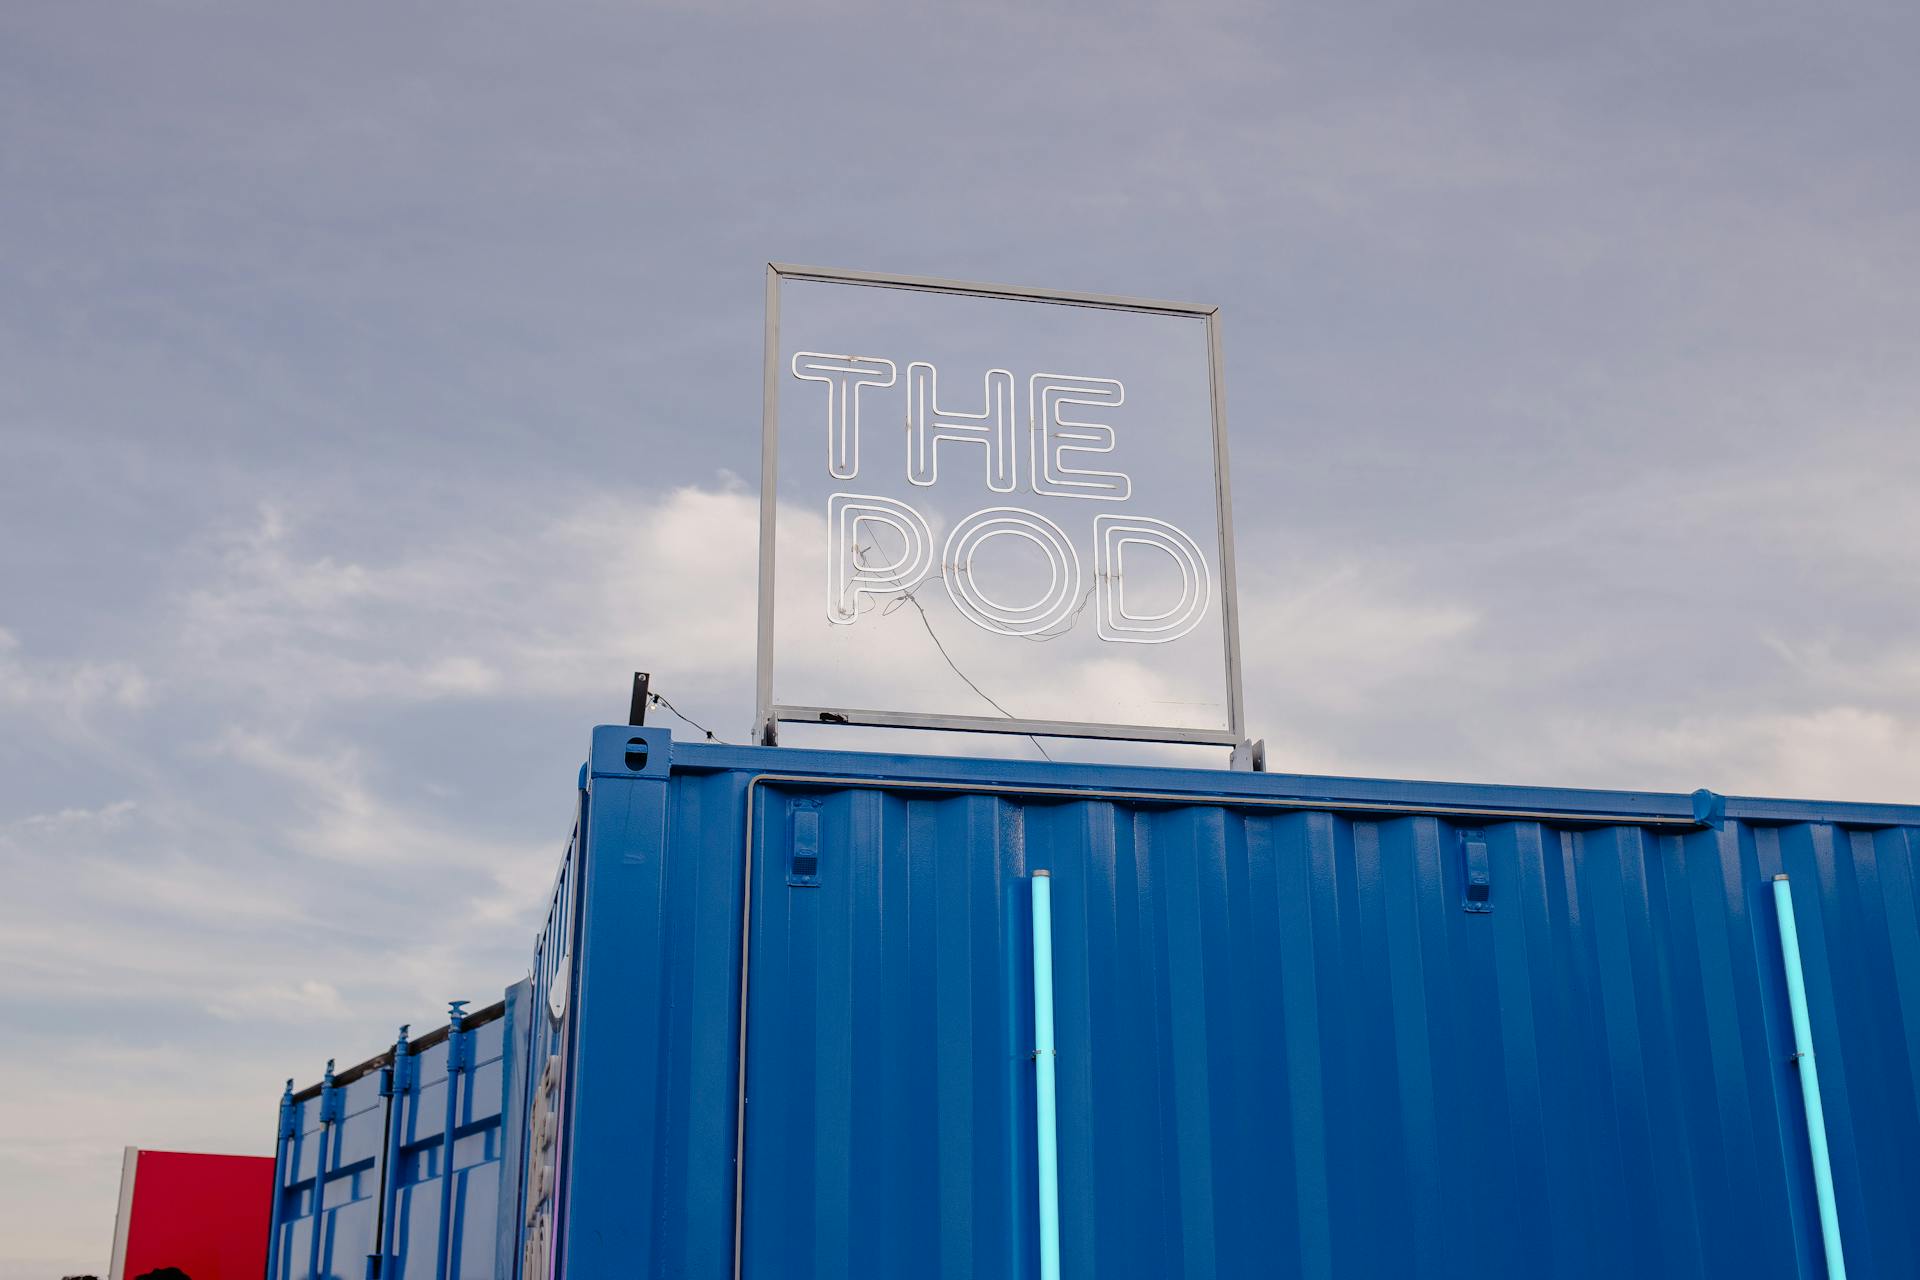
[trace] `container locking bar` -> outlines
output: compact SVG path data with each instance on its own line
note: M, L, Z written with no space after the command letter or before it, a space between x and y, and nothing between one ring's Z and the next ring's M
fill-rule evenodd
M369 1261L369 1280L381 1280L396 1270L400 1253L397 1219L400 1153L413 1099L416 1066L409 1042L409 1026L403 1023L398 1029L386 1078L387 1126L381 1168L381 1194L376 1221L375 1240L377 1252Z
M268 1276L277 1278L281 1273L281 1231L278 1223L284 1208L288 1183L297 1153L294 1147L299 1131L292 1078L288 1078L279 1106L275 1155L273 1214L273 1226L268 1239ZM115 1275L123 1270L117 1247L113 1263Z
M315 1277L322 1274L320 1262L323 1241L328 1238L325 1198L329 1159L339 1160L340 1139L334 1127L344 1116L344 1100L335 1083L335 1060L328 1059L323 1077L318 1110L319 1126L312 1201L312 1235L310 1240L308 1274Z
M457 1132L462 1103L472 1104L470 1096L463 1099L463 1077L469 1065L467 1034L464 1029L466 1000L456 1000L449 1003L449 1024L446 1042L446 1105L441 1147L440 1228L435 1274L436 1280L450 1280L454 1275L454 1251L459 1237L454 1213L455 1155ZM469 1081L466 1092L470 1095L471 1085Z

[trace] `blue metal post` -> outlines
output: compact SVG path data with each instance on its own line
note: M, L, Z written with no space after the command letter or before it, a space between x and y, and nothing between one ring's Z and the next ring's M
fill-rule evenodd
M334 1060L328 1059L320 1092L319 1125L312 1203L312 1233L308 1274L309 1280L317 1280L324 1275L321 1265L321 1251L325 1234L324 1193L327 1170L329 1137L334 1131L335 1109Z
M376 1248L380 1254L380 1277L389 1277L395 1272L391 1260L397 1257L398 1250L394 1242L399 1184L399 1157L410 1117L409 1102L412 1096L413 1066L408 1038L409 1026L403 1023L398 1030L388 1079L390 1092L388 1130L382 1165L380 1227Z
M455 1234L453 1198L455 1130L458 1122L460 1097L459 1076L464 1066L465 1035L463 1027L465 1001L452 1001L449 1008L446 1073L447 1099L443 1133L439 1229L440 1235L436 1272L437 1280L447 1280L451 1277Z
M1038 1184L1038 1223L1041 1280L1058 1280L1060 1273L1056 1068L1050 887L1050 872L1038 869L1032 878L1033 954L1033 985L1035 1032L1036 1094L1036 1141Z
M293 1080L288 1078L279 1107L273 1192L269 1234L267 1275L270 1280L281 1280L281 1243L285 1205L285 1192L290 1164L296 1157L294 1142L298 1132L293 1101Z
M1800 1078L1828 1276L1830 1280L1845 1280L1846 1275L1823 1109L1813 1044L1803 971L1789 877L1779 873L1773 883L1795 1041L1795 1059Z

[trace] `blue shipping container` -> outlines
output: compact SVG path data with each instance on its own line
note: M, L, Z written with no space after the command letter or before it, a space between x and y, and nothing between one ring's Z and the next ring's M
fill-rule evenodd
M1705 1276L1816 1277L1827 1274L1772 878L1791 877L1846 1266L1855 1278L1920 1276L1920 807L1395 782L677 744L659 728L601 727L582 775L579 816L527 983L515 989L495 1103L511 1118L500 1138L497 1271L437 1271L423 1244L401 1247L408 1274L570 1279L1043 1276L1034 979L1034 875L1049 873L1060 1274L1068 1277ZM282 1264L274 1280L359 1275L337 1260L323 1271ZM283 1176L281 1206L305 1204L303 1164Z
M515 1219L498 1215L504 1178L503 1146L512 1134L503 1132L504 1103L514 1091L511 1069L524 1059L524 1040L526 984L521 983L500 1003L450 1022L448 1026L409 1042L405 1028L392 1048L337 1075L330 1068L320 1084L295 1094L290 1083L281 1103L267 1280L493 1280L502 1274L499 1258L511 1259L518 1244Z

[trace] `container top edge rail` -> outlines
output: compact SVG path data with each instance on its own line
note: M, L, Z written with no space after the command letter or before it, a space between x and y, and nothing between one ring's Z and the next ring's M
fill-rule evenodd
M1717 827L1728 821L1764 825L1815 823L1864 828L1920 827L1920 804L1827 801L1723 795L1704 787L1685 793L1365 778L1135 764L1057 762L791 747L738 746L700 741L674 741L668 728L606 725L595 728L588 773L604 777L631 777L629 743L644 737L652 764L645 772L742 772L792 784L849 785L1067 799L1102 798L1169 803L1200 802L1236 807L1317 810L1373 815L1438 816L1491 822L1528 820L1573 825L1639 825L1693 830Z

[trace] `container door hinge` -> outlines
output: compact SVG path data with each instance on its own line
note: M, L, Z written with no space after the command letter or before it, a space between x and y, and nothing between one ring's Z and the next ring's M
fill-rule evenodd
M1463 910L1472 913L1487 913L1492 910L1489 853L1484 833L1479 831L1460 832L1464 869L1464 889Z
M470 1002L463 1000L449 1002L449 1021L447 1067L449 1074L466 1069L470 1065L469 1056L468 1033L464 1030L465 1006Z
M1696 824L1718 830L1724 826L1726 815L1726 797L1702 787L1691 794L1693 820Z
M817 801L803 800L791 802L789 815L790 837L790 864L786 882L791 887L818 887L821 838L821 817Z
M392 1062L387 1071L385 1093L389 1096L407 1094L411 1090L413 1082L413 1065L408 1035L410 1026L403 1024L399 1027L392 1053Z
M278 1136L282 1139L294 1138L298 1135L297 1113L293 1098L293 1081L290 1077L286 1083L279 1111L279 1129Z
M322 1124L337 1123L344 1118L344 1093L334 1085L335 1065L334 1060L328 1059L321 1087L319 1118Z

